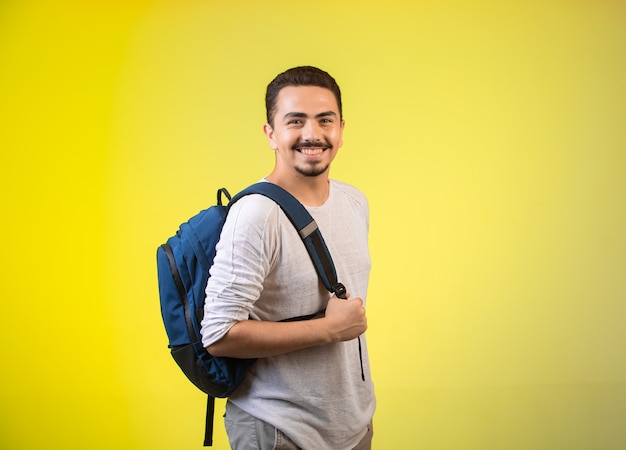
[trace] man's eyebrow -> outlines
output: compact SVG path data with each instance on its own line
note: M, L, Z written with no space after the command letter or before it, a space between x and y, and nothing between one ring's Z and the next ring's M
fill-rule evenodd
M305 113L301 112L290 112L284 115L284 117L285 119L290 118L306 118L307 116Z
M305 113L301 112L290 112L284 115L285 120L286 119L291 118L305 118L309 116ZM332 116L337 116L337 114L333 111L326 111L318 113L314 118L318 118Z

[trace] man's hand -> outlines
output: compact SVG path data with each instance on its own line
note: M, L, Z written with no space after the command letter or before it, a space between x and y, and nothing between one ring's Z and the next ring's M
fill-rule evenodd
M367 321L362 299L357 297L353 299L347 293L347 299L340 299L335 296L331 297L327 306L324 319L333 342L346 341L354 339L364 333L367 328Z

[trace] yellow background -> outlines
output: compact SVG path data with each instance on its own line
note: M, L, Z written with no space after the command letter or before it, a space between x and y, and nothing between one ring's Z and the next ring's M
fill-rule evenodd
M345 142L331 176L360 186L370 198L373 269L368 309L370 350L379 404L375 419L375 449L564 449L626 449L626 7L623 1L520 2L314 1L57 1L5 0L0 3L0 124L2 224L0 439L1 449L200 449L205 397L186 381L170 357L158 305L154 250L187 218L213 202L218 186L235 191L269 173L274 160L262 134L264 86L281 70L300 64L318 65L335 76L343 89L346 121ZM218 413L214 448L228 448Z

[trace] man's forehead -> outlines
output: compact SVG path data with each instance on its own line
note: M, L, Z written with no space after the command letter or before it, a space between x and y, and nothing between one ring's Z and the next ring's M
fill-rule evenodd
M304 108L312 108L319 107L325 110L331 110L338 115L338 107L337 100L333 92L327 88L315 86L286 86L280 90L277 100L278 109L291 109L295 107Z

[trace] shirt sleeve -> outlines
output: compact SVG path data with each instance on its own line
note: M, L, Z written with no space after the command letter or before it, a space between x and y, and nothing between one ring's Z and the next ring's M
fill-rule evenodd
M217 247L206 290L203 319L201 325L202 343L206 347L221 339L236 322L248 319L251 311L263 288L263 283L270 270L273 259L275 244L272 233L267 233L277 213L276 205L271 199L258 195L248 195L233 205L226 219Z

